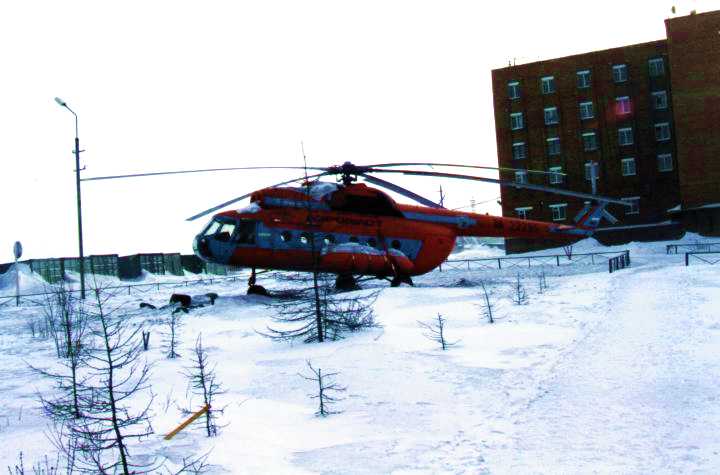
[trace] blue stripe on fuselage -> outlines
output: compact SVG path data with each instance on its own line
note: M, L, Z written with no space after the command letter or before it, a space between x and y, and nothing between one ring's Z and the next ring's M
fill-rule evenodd
M476 225L478 221L466 216L448 216L431 214L427 214L415 212L403 212L404 216L409 219L420 221L455 225L461 228L465 228Z

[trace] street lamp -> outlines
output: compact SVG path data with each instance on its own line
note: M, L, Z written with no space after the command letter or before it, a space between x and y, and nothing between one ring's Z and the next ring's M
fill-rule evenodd
M83 243L82 220L81 208L80 167L80 154L78 132L78 118L76 113L71 109L69 107L66 102L55 96L56 103L70 111L75 116L75 151L74 149L75 158L77 211L78 231L79 253L79 269L80 277L81 299L85 299L85 281Z

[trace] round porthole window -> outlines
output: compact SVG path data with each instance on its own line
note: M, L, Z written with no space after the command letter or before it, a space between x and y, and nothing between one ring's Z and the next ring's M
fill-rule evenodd
M335 243L335 237L332 235L326 235L323 240L325 245L330 245Z
M289 231L283 231L280 236L282 241L287 243L287 242L291 241L292 237L292 233Z
M310 242L310 235L307 233L302 233L300 236L300 243L303 245L308 245Z

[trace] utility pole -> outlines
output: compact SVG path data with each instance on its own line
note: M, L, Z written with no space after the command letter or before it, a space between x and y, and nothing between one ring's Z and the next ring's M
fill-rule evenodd
M85 276L83 244L82 218L81 207L81 197L80 174L81 170L80 165L80 151L78 128L78 118L76 113L68 106L66 102L57 97L55 99L56 103L70 111L75 116L75 148L74 152L75 158L76 186L77 215L78 231L79 257L80 288L81 294L81 299L85 299Z

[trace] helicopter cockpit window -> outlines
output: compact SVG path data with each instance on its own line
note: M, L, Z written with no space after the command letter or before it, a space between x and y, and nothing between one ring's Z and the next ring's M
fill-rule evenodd
M218 230L215 234L216 239L227 242L229 241L236 227L235 223L225 222L221 224Z
M212 220L207 226L201 235L205 236L209 236L215 234L222 224L222 223L216 220Z
M257 221L240 221L237 227L238 228L237 233L235 239L238 243L243 244L255 244L256 240L256 233Z
M214 219L211 223L206 229L203 235L208 236L214 236L217 240L226 242L230 240L230 238L235 230L236 224L234 221Z

